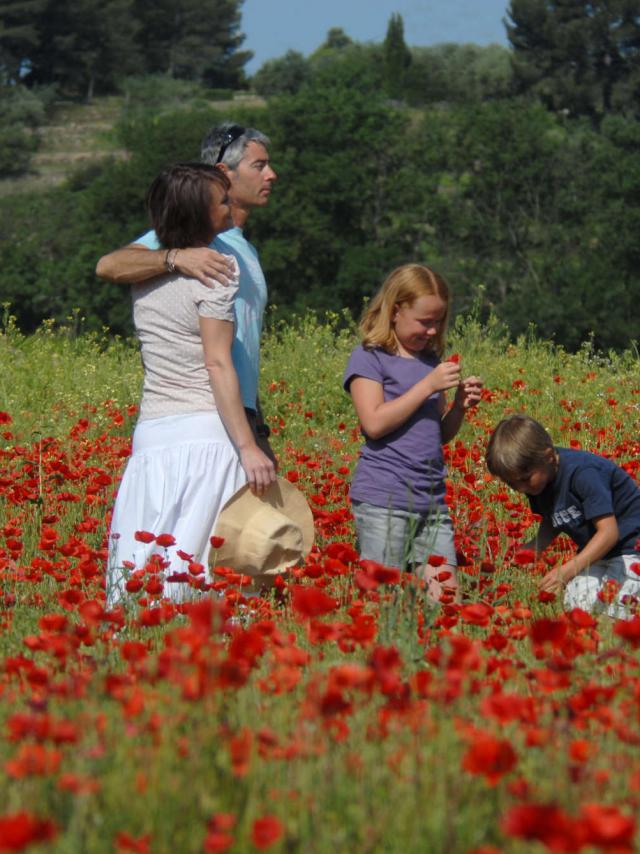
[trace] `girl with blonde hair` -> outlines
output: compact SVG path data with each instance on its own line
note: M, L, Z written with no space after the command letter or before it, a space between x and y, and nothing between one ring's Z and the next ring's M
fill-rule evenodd
M453 529L445 499L445 468L442 447L458 433L466 411L480 401L482 382L476 375L461 379L460 367L456 360L442 361L450 303L449 289L443 278L424 265L406 264L393 271L371 301L359 325L363 343L352 352L342 383L351 395L365 439L350 491L361 558L407 570L412 569L427 582L429 597L438 602L446 589L449 601L458 595ZM453 405L448 408L445 391L456 388ZM443 564L436 560L428 561L431 556L444 558Z

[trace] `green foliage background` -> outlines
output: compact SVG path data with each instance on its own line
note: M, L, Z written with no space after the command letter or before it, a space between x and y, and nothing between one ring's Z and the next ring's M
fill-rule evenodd
M325 42L307 59L293 52L264 65L253 80L256 90L268 96L266 107L249 108L231 100L223 111L211 107L211 89L164 75L129 78L121 84L127 96L114 134L127 159L105 161L78 171L66 185L34 195L14 195L0 199L1 300L10 304L21 329L33 330L47 317L63 322L77 309L76 322L88 329L130 333L128 293L94 277L99 256L134 239L147 228L142 199L152 178L169 162L197 157L207 127L226 118L264 130L272 139L272 161L280 177L267 209L253 213L246 232L260 252L276 320L294 312L347 310L355 317L392 267L412 260L429 264L449 278L457 313L476 307L482 320L494 313L516 338L535 323L542 335L574 351L589 339L599 349L624 349L639 336L634 311L640 295L640 262L637 238L640 215L640 140L634 33L640 33L640 0L628 0L624 28L592 3L600 25L608 29L611 51L624 48L624 68L617 67L616 98L598 100L597 122L592 109L578 109L578 95L565 102L545 97L557 83L545 64L566 45L551 43L550 27L566 27L594 46L594 22L579 11L582 4L565 4L565 21L552 3L537 3L546 10L537 48L533 5L522 0L511 3L509 32L514 49L453 45L406 49L400 16L392 16L384 44L356 44L339 28L330 29ZM19 161L15 149L27 155L29 144L0 140L0 158ZM609 73L593 62L590 92L601 92ZM521 74L537 69L536 84L525 85ZM33 104L21 103L22 116L36 115Z

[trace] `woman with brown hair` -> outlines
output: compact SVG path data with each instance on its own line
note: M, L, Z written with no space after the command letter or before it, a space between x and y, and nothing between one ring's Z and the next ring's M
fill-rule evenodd
M133 437L132 454L124 474L114 508L110 534L107 595L110 605L124 598L130 572L144 568L157 545L151 537L166 534L162 541L164 595L178 601L187 597L191 588L184 577L185 562L178 552L190 555L193 562L206 564L210 537L219 511L228 498L248 480L259 493L276 479L274 463L258 448L242 404L237 375L231 356L235 330L234 301L238 286L238 275L230 285L211 288L176 273L176 257L182 248L208 245L215 234L229 228L228 180L220 170L202 163L181 163L162 172L152 184L146 199L150 218L162 246L168 246L165 262L167 274L136 286L132 292L134 325L141 345L144 379L139 418Z

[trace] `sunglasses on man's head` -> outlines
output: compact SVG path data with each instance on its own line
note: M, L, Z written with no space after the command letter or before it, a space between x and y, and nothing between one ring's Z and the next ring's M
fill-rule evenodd
M222 140L220 149L216 161L216 165L221 162L228 147L236 140L243 135L246 129L239 125L232 125L224 134Z

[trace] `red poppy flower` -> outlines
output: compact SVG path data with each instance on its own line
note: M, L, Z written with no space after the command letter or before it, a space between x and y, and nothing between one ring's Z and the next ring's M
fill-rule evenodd
M401 572L398 568L388 567L375 561L365 559L360 561L360 564L365 573L378 584L396 584L400 582Z
M230 833L220 830L210 830L207 834L204 840L203 847L205 854L221 854L232 846L234 842L234 838Z
M453 353L447 357L447 361L452 362L456 364L460 363L460 355L457 353Z
M555 646L560 645L564 640L568 631L568 627L565 621L550 619L540 619L533 622L530 629L530 635L533 643L538 644L542 644L548 642Z
M572 761L581 764L586 762L592 754L594 749L594 745L586 739L575 739L570 742L568 752Z
M166 533L162 533L156 537L156 544L162 548L166 548L175 545L176 541L174 536L170 534Z
M152 542L156 539L154 534L150 532L144 531L136 531L134 535L134 539L139 542L145 543L147 544Z
M553 851L562 852L578 851L582 847L580 838L581 834L580 823L574 820L555 805L533 804L523 804L509 809L503 821L503 830L508 835L526 839L538 840Z
M225 538L217 536L212 536L210 539L210 543L213 548L217 549L221 548L225 541Z
M62 752L55 749L48 749L39 744L22 743L18 749L16 755L5 763L5 770L8 776L17 779L33 776L45 776L56 773L62 759Z
M638 648L640 645L640 617L637 616L632 619L627 621L623 620L616 622L614 629L614 633L631 644L634 648Z
M330 613L338 607L338 601L315 586L291 585L292 601L292 607L300 616L308 618L321 616Z
M120 854L124 854L124 852L132 852L132 854L149 854L151 838L150 834L145 835L137 838L124 831L118 833L115 840L116 846L116 851Z
M464 621L474 625L485 626L489 624L490 619L495 610L489 605L481 602L471 604L463 606L460 610L460 616Z
M235 776L240 777L246 776L249 770L251 756L252 742L253 741L251 731L245 726L241 731L230 740L229 747L232 769Z
M536 554L534 550L528 549L521 549L516 552L514 557L514 561L517 565L522 566L530 564L535 562L536 558Z
M217 813L212 816L208 823L208 831L229 831L235 826L236 818L234 814L230 813Z
M635 821L633 817L623 815L616 806L611 805L586 804L581 807L580 815L584 822L585 835L587 844L600 847L611 848L626 848L631 849L635 832Z
M33 842L51 841L59 833L53 822L49 820L38 819L25 812L19 812L0 816L0 851L5 852L21 851Z
M278 841L283 834L284 828L280 820L274 816L266 816L254 821L252 829L252 841L255 847L259 849L264 849L269 847Z
M517 756L510 742L505 739L499 739L489 733L477 733L472 744L468 748L462 759L462 767L470 773L477 775L484 775L488 783L494 785L506 773L512 770L517 762Z
M120 654L124 661L136 662L143 660L147 655L147 646L143 642L130 640L122 642L120 649Z
M188 563L188 571L190 575L194 576L198 576L204 574L205 568L203 564L195 562Z
M597 620L589 613L580 608L575 607L567 615L569 620L576 626L580 628L594 628L597 624Z

